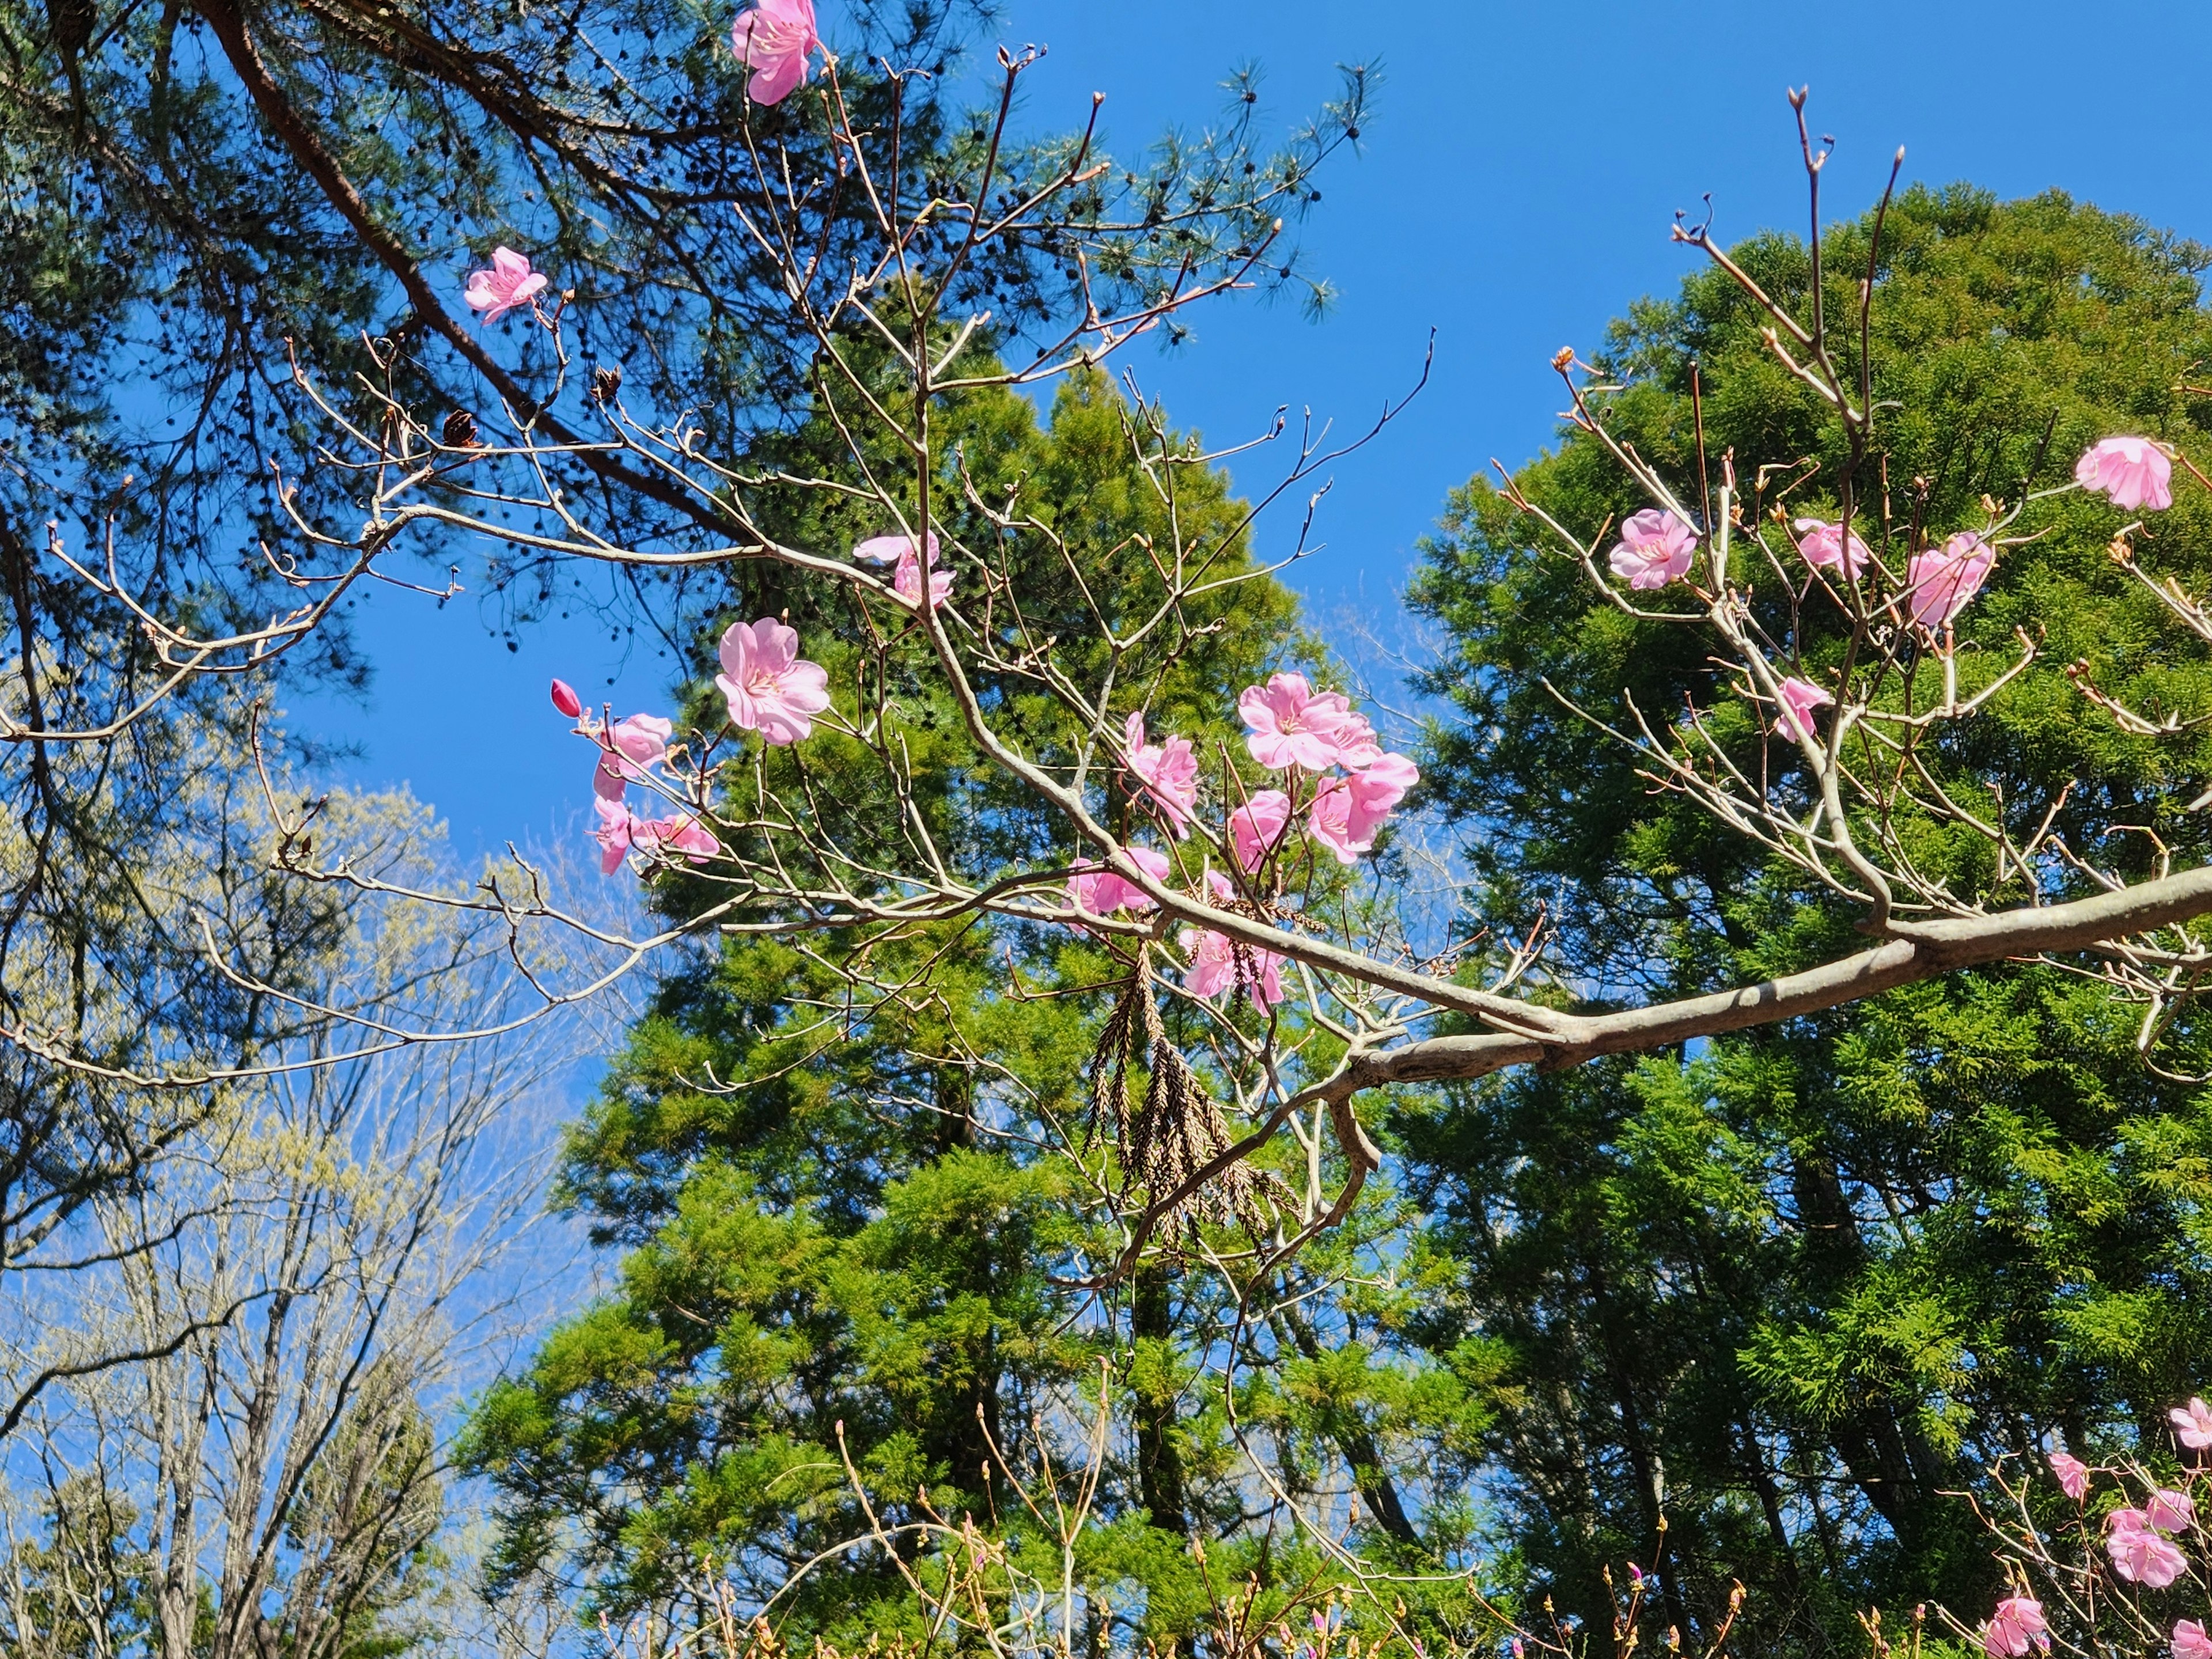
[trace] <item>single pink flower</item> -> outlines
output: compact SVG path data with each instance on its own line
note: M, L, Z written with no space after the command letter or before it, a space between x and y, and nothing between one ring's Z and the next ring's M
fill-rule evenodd
M1192 743L1188 738L1172 735L1162 745L1146 744L1145 717L1140 710L1129 714L1124 727L1129 769L1146 786L1139 793L1150 798L1167 817L1178 841L1185 836L1197 795L1199 765Z
M2115 1570L2122 1578L2153 1588L2165 1588L2179 1577L2186 1561L2179 1547L2148 1524L2144 1510L2126 1508L2112 1511L2106 1519L2109 1533L2106 1547Z
M2177 1407L2169 1411L2169 1418L2183 1446L2191 1449L2203 1449L2212 1446L2212 1410L2201 1397L2191 1397L2185 1407Z
M2078 1504L2085 1498L2089 1475L2088 1466L2080 1460L2062 1450L2051 1453L2048 1458L2049 1464L2066 1495Z
M650 821L633 816L629 828L630 846L641 852L679 853L694 864L700 863L720 851L720 842L700 820L685 813Z
M1280 770L1297 766L1318 773L1336 764L1340 756L1337 735L1345 731L1352 716L1348 700L1340 693L1315 693L1302 674L1279 672L1264 685L1249 686L1240 696L1239 710L1248 727L1248 750L1261 765Z
M2178 1621L2172 1632L2171 1645L2174 1659L2212 1659L2212 1636L2209 1636L2203 1624L2199 1620L2183 1620Z
M1211 999L1241 984L1249 989L1261 1006L1274 1006L1285 1000L1280 977L1281 955L1261 948L1238 946L1225 936L1211 930L1183 929L1178 940L1191 964L1184 975L1185 988L1196 996Z
M1249 874L1256 872L1266 859L1283 844L1290 817L1290 800L1285 792L1271 789L1255 793L1245 805L1231 815L1227 823L1237 864Z
M1785 679L1779 688L1780 713L1774 729L1777 732L1799 741L1809 740L1814 734L1811 721L1814 708L1832 704L1834 700L1827 691L1803 679L1794 677Z
M813 717L830 706L825 668L797 657L797 631L769 617L750 624L734 623L720 639L719 655L723 672L715 680L726 699L731 721L743 730L758 731L771 745L786 745L809 736Z
M1962 532L1950 537L1941 550L1931 550L1915 556L1907 563L1905 604L1911 622L1932 630L1948 625L1972 599L1993 568L1996 552L1974 532Z
M1646 508L1629 517L1621 526L1621 538L1610 555L1611 569L1635 589L1656 589L1684 576L1688 571L1698 538L1693 528L1679 515L1656 508Z
M1390 811L1399 804L1420 777L1416 766L1407 757L1385 752L1361 769L1350 773L1344 781L1351 794L1351 807L1346 825L1355 837L1370 842Z
M921 597L921 563L912 542L908 542L899 554L894 574L894 592L910 605L920 605ZM933 608L943 603L951 586L954 573L937 568L937 543L933 535L930 538L929 554L928 604Z
M2145 1521L2149 1527L2166 1533L2174 1533L2186 1529L2193 1523L2195 1503L2186 1492L2172 1489L2155 1490L2144 1506Z
M670 720L659 717L635 714L617 723L602 738L603 745L594 778L595 793L602 799L620 799L629 781L645 779L647 769L662 760L673 727Z
M748 96L762 105L775 105L807 79L809 53L822 46L811 0L760 0L754 9L740 15L732 25L732 43L737 57L754 70L747 86Z
M2088 489L2107 495L2114 505L2125 509L2163 510L2172 506L2171 461L2159 447L2145 438L2124 436L2104 439L2093 446L2078 460L2075 476L2078 483Z
M856 560L877 564L890 563L915 549L915 538L903 535L886 535L869 538L857 544L852 550L852 556ZM933 566L937 562L939 547L937 536L933 531L927 537L929 560Z
M2039 1602L2030 1596L2014 1595L2000 1601L1982 1633L1982 1648L1990 1659L2019 1659L2043 1638L2048 1626Z
M1370 723L1365 716L1355 710L1349 713L1332 737L1338 751L1337 763L1348 771L1364 770L1386 754Z
M1155 901L1136 885L1110 871L1089 863L1080 865L1066 886L1069 901L1073 908L1094 916L1106 916L1123 908L1141 911L1155 908ZM1122 851L1154 880L1164 882L1170 873L1170 863L1165 855L1152 849L1130 847Z
M550 682L550 699L559 713L571 718L580 718L582 712L582 704L577 693L565 682L556 678Z
M1847 534L1840 522L1826 522L1802 517L1794 521L1798 550L1808 564L1817 567L1839 567L1847 579L1856 580L1870 557L1869 549L1854 532Z
M1380 815L1371 820L1358 811L1352 781L1343 778L1331 778L1322 782L1309 811L1308 830L1345 865L1355 864L1361 854L1372 850L1374 830Z
M508 311L527 305L548 286L549 279L544 274L532 271L527 257L500 246L493 252L491 267L471 273L463 297L469 306L483 313L482 324L488 325Z
M600 826L591 833L602 849L601 866L603 874L611 875L622 865L631 844L635 817L620 798L609 799L603 794L593 802Z

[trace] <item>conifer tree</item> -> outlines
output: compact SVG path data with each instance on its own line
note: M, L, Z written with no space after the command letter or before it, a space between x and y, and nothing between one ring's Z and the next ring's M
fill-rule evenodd
M2134 1443L2212 1370L2204 1290L2212 1116L2203 1024L2183 1014L2146 1065L2143 1009L2114 1004L2094 975L2026 963L1986 969L1654 1057L1452 1088L1401 1119L1439 1249L1460 1264L1427 1333L1438 1352L1482 1349L1495 1420L1486 1442L1532 1570L1594 1618L1607 1560L1640 1562L1684 1629L1709 1629L1738 1577L1765 1639L1817 1650L1851 1639L1859 1607L1978 1603L1994 1569L1964 1498L2002 1453ZM1450 640L1429 688L1450 703L1428 775L1468 834L1486 912L1504 919L1548 896L1578 994L1598 1006L1782 972L1848 945L1850 911L1650 775L1565 704L1610 718L1715 702L1715 670L1686 639L1605 607L1536 521L1480 477L1454 495L1413 592ZM1873 396L1897 415L1859 492L1869 510L1933 526L1958 522L1980 499L2062 483L2100 431L2138 428L2195 453L2212 416L2196 366L2212 354L2199 246L2055 194L2008 204L1961 187L1911 191L1890 205L1869 311ZM2121 515L2075 495L2056 498L1958 624L1962 674L1993 674L2026 629L2041 656L1991 717L1927 751L1942 776L1984 775L1991 813L2045 812L2074 851L2132 872L2203 858L2206 820L2183 807L2212 771L2212 680L2110 539ZM1699 423L1710 455L1800 462L1779 512L1832 519L1843 434L1771 350L1741 286L1711 269L1614 324L1601 359L1615 434L1694 489ZM1513 476L1528 501L1588 526L1642 504L1586 432ZM2195 498L2131 534L2137 566L2200 592L2212 575L2212 514ZM2033 897L2045 872L1997 868L1927 823L1917 847L1958 889ZM1802 304L1811 274L1802 240L1766 234L1731 256L1769 293ZM1828 234L1829 315L1856 317L1872 216ZM1723 738L1753 769L1791 759L1738 714ZM2130 733L2086 695L2092 690L2171 725ZM1790 573L1759 572L1756 602L1783 605Z

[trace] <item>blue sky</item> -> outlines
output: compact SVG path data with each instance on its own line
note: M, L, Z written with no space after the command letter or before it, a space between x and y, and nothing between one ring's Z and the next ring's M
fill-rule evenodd
M1292 575L1324 617L1355 605L1388 632L1399 586L1447 490L1496 456L1512 465L1548 441L1559 398L1547 360L1563 343L1589 348L1632 299L1671 290L1691 256L1667 238L1672 212L1712 204L1720 237L1805 223L1805 201L1784 86L1810 83L1814 127L1838 138L1823 199L1838 218L1870 204L1900 143L1908 180L1970 180L2009 197L2051 188L2212 240L2212 126L2197 88L2212 56L2212 6L2147 3L2109 10L2043 3L1674 4L1325 4L1300 0L1011 0L996 36L1048 49L1028 84L1023 118L1040 131L1073 125L1099 90L1110 145L1141 150L1166 124L1203 126L1221 107L1220 80L1236 64L1259 62L1269 106L1286 123L1332 93L1340 62L1379 64L1384 80L1360 156L1334 166L1304 239L1311 264L1340 294L1327 319L1310 324L1291 305L1218 304L1195 317L1197 341L1171 358L1143 349L1128 360L1145 387L1218 445L1258 434L1281 404L1356 428L1415 380L1433 327L1437 358L1427 390L1380 440L1339 466L1320 531L1328 545ZM612 647L575 624L526 633L510 653L465 599L447 606L386 591L366 607L379 678L365 708L301 702L292 723L362 745L343 773L362 784L405 781L445 815L462 850L576 831L591 757L549 708L544 686L556 672L631 708L665 707L669 663L646 657L616 672ZM1295 516L1261 527L1262 551L1287 545ZM817 0L834 36L839 0ZM1265 460L1248 464L1248 485L1266 482ZM471 740L450 741L458 706Z

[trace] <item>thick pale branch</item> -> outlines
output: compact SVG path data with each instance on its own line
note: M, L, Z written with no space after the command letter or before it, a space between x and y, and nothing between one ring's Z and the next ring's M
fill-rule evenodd
M1312 1092L1333 1098L1391 1083L1471 1079L1521 1064L1559 1070L1610 1054L1642 1052L1815 1012L1960 969L2008 959L2082 951L2212 913L2212 866L2065 903L1923 923L1892 924L1899 937L1872 949L1802 972L1726 991L1602 1015L1559 1017L1559 1036L1547 1042L1504 1033L1429 1038L1389 1051L1354 1057L1338 1077Z

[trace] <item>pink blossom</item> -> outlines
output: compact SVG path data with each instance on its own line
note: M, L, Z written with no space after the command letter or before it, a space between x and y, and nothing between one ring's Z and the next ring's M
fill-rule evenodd
M920 605L921 594L921 562L914 545L909 540L899 554L893 580L894 592L910 605ZM952 584L954 573L937 568L938 551L936 539L933 534L929 543L928 605L933 607L943 603Z
M1248 749L1259 764L1279 770L1296 766L1316 772L1328 769L1340 760L1339 734L1345 732L1352 717L1348 701L1341 693L1314 693L1303 674L1279 672L1263 686L1249 686L1241 694L1238 708L1248 726Z
M1869 548L1854 532L1847 534L1840 522L1825 522L1806 517L1794 520L1797 549L1808 564L1816 567L1840 567L1847 579L1856 580L1870 556Z
M1678 514L1649 507L1629 517L1621 526L1621 540L1613 550L1609 560L1613 574L1627 580L1633 589L1656 589L1686 574L1698 539L1695 530Z
M559 713L571 718L580 718L582 712L582 705L578 694L565 682L556 678L550 682L550 699Z
M2110 1533L2106 1547L2120 1577L2155 1589L2168 1586L2180 1575L2186 1563L2179 1548L2148 1524L2148 1518L2142 1509L2124 1508L2112 1511L2106 1520Z
M1095 916L1105 916L1124 908L1139 911L1155 908L1155 901L1131 882L1110 871L1088 862L1079 866L1067 884L1068 899L1073 908ZM1156 881L1164 882L1170 872L1170 861L1164 854L1146 848L1123 848L1125 854Z
M1282 844L1290 817L1290 799L1283 791L1271 789L1255 793L1245 805L1229 816L1228 825L1237 864L1249 874L1257 871L1267 858Z
M1168 818L1177 839L1184 838L1196 799L1199 767L1194 747L1188 738L1171 735L1164 744L1146 745L1145 715L1139 711L1130 713L1124 727L1129 769L1146 785L1143 791Z
M638 851L680 853L695 865L720 851L720 842L699 818L685 814L678 814L652 821L632 815L629 829L630 845Z
M603 793L593 802L600 827L591 832L602 848L602 874L612 874L622 864L631 845L635 817L625 803L618 797L611 799Z
M890 563L915 550L915 538L904 535L885 535L862 540L851 550L854 559L872 563ZM929 561L933 565L937 562L939 545L936 534L932 531L927 538Z
M2212 1659L2212 1637L2209 1637L2203 1624L2198 1620L2183 1620L2178 1621L2172 1632L2171 1645L2174 1659Z
M2174 1489L2155 1490L2143 1508L2148 1526L2163 1532L2174 1533L2186 1529L2193 1523L2195 1505L2188 1493Z
M595 792L603 799L620 799L629 781L646 778L646 769L662 760L673 727L670 720L659 717L635 714L623 719L605 733L594 780Z
M1382 757L1385 753L1370 723L1365 716L1355 710L1348 714L1333 738L1338 750L1338 763L1349 771L1363 770Z
M2063 1450L2051 1452L2048 1460L2050 1466L2066 1495L2078 1503L2085 1498L2089 1474L2088 1466Z
M2212 1446L2212 1410L2201 1397L2192 1397L2185 1406L2172 1408L2167 1414L2183 1446L2191 1449L2203 1449Z
M1273 1006L1285 1000L1280 977L1281 955L1259 947L1238 947L1224 935L1210 930L1183 929L1178 939L1191 964L1184 975L1184 987L1194 995L1210 999L1241 985L1248 987L1261 1006ZM1240 949L1245 966L1238 966Z
M2046 1621L2039 1602L2032 1597L2016 1595L2000 1601L1982 1633L1982 1648L1990 1659L2018 1659L2040 1641L2047 1646Z
M1905 603L1911 622L1932 630L1949 624L1973 598L1995 565L1996 551L1976 532L1962 532L1950 537L1941 550L1932 550L1914 556L1907 563Z
M760 0L757 7L738 16L732 28L732 43L737 57L754 70L747 86L748 95L756 102L774 106L808 78L808 54L822 46L811 0Z
M731 721L743 730L758 731L771 745L786 745L810 735L812 717L830 706L825 668L797 657L797 631L769 617L750 624L734 623L721 637L718 651L723 672L715 680L726 699Z
M1345 781L1351 793L1352 804L1346 824L1355 836L1370 842L1376 830L1420 777L1416 766L1407 757L1384 752L1363 769L1351 773Z
M487 326L507 311L527 305L548 286L549 279L544 274L532 271L527 258L502 246L495 248L490 267L471 273L463 297L469 306L483 313L482 322Z
M1777 732L1799 741L1808 741L1814 735L1811 720L1814 708L1832 704L1834 700L1828 692L1804 679L1794 677L1785 679L1779 687L1780 714L1774 729Z
M2115 506L2126 509L2164 510L2172 505L2171 461L2160 447L2147 439L2123 436L2101 440L2083 454L2075 466L2075 481L2086 489L2107 495Z
M1381 818L1359 812L1352 779L1330 778L1319 787L1310 811L1308 826L1314 837L1330 849L1341 864L1355 864L1359 855L1372 849L1374 831Z

